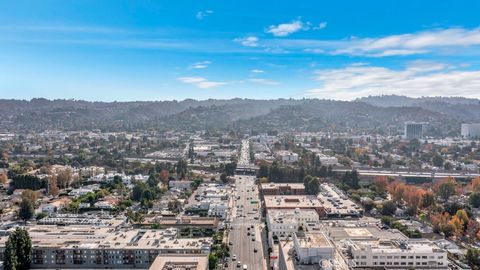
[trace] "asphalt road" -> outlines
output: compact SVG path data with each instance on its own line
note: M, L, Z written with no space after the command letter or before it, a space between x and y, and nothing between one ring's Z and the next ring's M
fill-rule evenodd
M243 265L247 265L247 269L252 269L257 270L262 269L266 269L266 262L264 258L264 245L266 237L264 235L263 224L261 220L261 215L259 195L257 186L254 184L255 176L245 176L235 175L236 185L236 190L234 193L235 202L232 213L231 228L228 239L232 244L230 247L230 261L227 269L243 269ZM259 203L251 203L251 201L256 201Z

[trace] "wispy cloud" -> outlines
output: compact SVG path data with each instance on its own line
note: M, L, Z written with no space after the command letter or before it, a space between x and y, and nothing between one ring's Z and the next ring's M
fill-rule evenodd
M479 98L480 80L480 70L466 70L461 67L457 67L440 63L416 61L409 64L404 69L398 70L378 66L360 65L351 65L344 68L336 69L320 70L315 73L315 79L320 83L319 87L307 91L306 96L322 98L329 98L347 100L351 100L356 98L370 95L391 94L405 95L414 97L435 95L444 96L462 96Z
M300 31L300 30L308 28L303 22L299 20L296 20L289 23L284 23L277 25L272 25L265 31L277 37L284 37L296 32Z
M318 25L312 28L315 30L319 30L323 29L327 27L327 22L322 22L318 24Z
M214 13L213 12L212 10L204 10L206 11L201 11L197 12L196 17L198 20L202 20L206 17Z
M0 26L0 31L23 32L41 32L64 33L77 33L100 34L121 34L132 33L133 31L129 29L112 27L105 26L87 25L40 25L6 25Z
M246 36L248 37L238 38L234 39L234 41L239 43L244 46L249 47L257 47L259 39L255 36Z
M274 86L272 85L277 85L281 84L280 82L267 79L259 78L252 78L247 80L254 83L264 84L265 85L269 85Z
M253 73L264 73L264 71L259 69L254 69L250 71Z
M212 62L210 61L200 61L202 62L197 62L190 65L189 68L192 69L204 69L208 67Z
M365 56L380 57L387 56L421 54L429 52L435 49L444 48L460 47L462 48L480 45L480 28L470 30L462 28L449 28L451 29L431 30L408 34L394 35L377 38L353 39L349 40L349 44L344 48L337 49L331 53L336 54L341 54Z
M205 78L201 77L179 77L178 80L184 83L195 85L197 87L203 89L207 89L221 86L227 84L224 82L220 82L210 81Z
M299 19L293 21L288 23L284 23L276 25L272 25L268 27L264 32L269 33L277 37L284 37L297 32L301 31L305 31L313 29L314 30L319 30L323 29L327 27L327 22L322 22L315 26L310 22L309 21L305 22L304 22Z

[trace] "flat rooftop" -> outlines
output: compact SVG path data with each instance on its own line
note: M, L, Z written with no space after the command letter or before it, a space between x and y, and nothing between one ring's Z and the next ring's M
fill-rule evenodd
M307 248L326 247L333 247L332 245L325 235L321 232L316 232L314 233L310 232L307 232L303 233L297 233L297 239L300 247L303 248Z
M173 228L162 230L126 229L116 229L108 227L102 227L82 225L68 226L44 225L35 225L26 227L32 239L32 246L35 247L59 249L96 249L100 248L131 249L135 250L138 249L177 249L196 250L200 251L210 245L211 238L197 238L193 239L183 238L177 238L177 230ZM0 245L4 245L8 237L0 237Z
M303 183L264 183L260 185L262 189L274 189L282 187L289 187L293 189L303 189L305 188Z
M270 209L281 208L315 208L322 207L322 205L316 197L312 195L287 195L283 196L279 195L264 195L265 206L267 209L272 208Z
M380 240L372 241L354 240L350 242L354 245L352 247L357 250L371 249L373 253L425 253L446 252L442 249L429 240L420 239L416 240L417 239L408 241L404 240L389 240L391 241Z
M327 235L335 242L347 239L360 240L372 241L377 240L406 240L407 237L397 230L381 230L378 226L372 225L362 226L355 227L351 226L341 227L326 227Z
M208 260L207 256L200 256L178 255L169 255L167 256L158 256L148 270L208 270Z

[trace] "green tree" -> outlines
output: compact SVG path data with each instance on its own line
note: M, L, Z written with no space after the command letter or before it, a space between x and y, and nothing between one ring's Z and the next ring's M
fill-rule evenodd
M394 215L397 208L396 204L392 201L387 201L382 204L382 208L381 211L382 215L390 215L388 216Z
M210 253L208 257L208 261L209 269L211 270L216 268L218 262L218 258L215 254L211 253Z
M480 251L479 249L475 249L469 248L471 249L468 249L466 257L467 263L472 269L479 269L480 267Z
M440 168L443 167L444 161L443 157L441 155L437 154L435 154L432 159L432 164L435 166Z
M448 200L449 197L455 194L455 182L451 181L444 181L441 185L440 183L438 194L444 201Z
M224 183L227 183L228 181L227 174L226 173L222 173L220 176L220 180Z
M20 204L20 209L19 214L20 218L26 222L26 221L31 219L34 215L34 206L32 201L28 198L23 198L21 203Z
M470 203L472 207L476 208L480 207L480 193L476 192L475 192L471 194L469 198L469 203Z
M15 244L13 243L12 242L12 238L11 240L10 236L5 245L4 256L4 262L3 262L5 270L15 270L17 269L18 261L15 248Z
M32 258L32 246L31 239L27 231L18 227L9 237L6 244L4 255L4 270L24 270L29 269L31 264Z

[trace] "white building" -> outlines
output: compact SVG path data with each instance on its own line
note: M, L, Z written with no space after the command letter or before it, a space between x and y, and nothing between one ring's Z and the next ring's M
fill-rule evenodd
M461 127L461 136L465 138L480 138L480 123L475 123L473 124L462 124Z
M322 232L317 232L313 233L294 233L293 239L294 249L297 255L300 264L317 264L317 265L326 260L330 260L334 259L334 253L335 251L332 243L328 239Z
M177 189L183 191L190 190L191 188L191 183L192 185L193 181L182 181L172 180L174 181L169 181L169 187L172 188Z
M368 241L364 240L346 240L346 245L352 257L349 263L351 267L370 268L377 267L395 268L436 269L448 269L448 265L447 252L440 248L430 241L425 239L420 239L416 240L410 239L401 241L389 240Z
M305 229L307 226L307 224L315 223L319 223L319 216L317 212L313 209L288 209L284 210L270 210L267 215L267 223L269 234L269 239L275 236L279 239L284 239L293 236L294 233L298 232L298 229L301 227Z
M327 166L332 165L337 165L338 163L338 159L336 157L330 156L323 154L317 154L317 156L322 165Z
M279 151L278 153L277 151L277 156L282 162L286 163L290 163L297 162L299 157L298 154L288 151Z
M210 203L208 212L208 216L213 217L217 217L221 219L221 220L225 220L227 218L229 210L228 203L229 202L224 201L220 201L218 202L214 202Z

